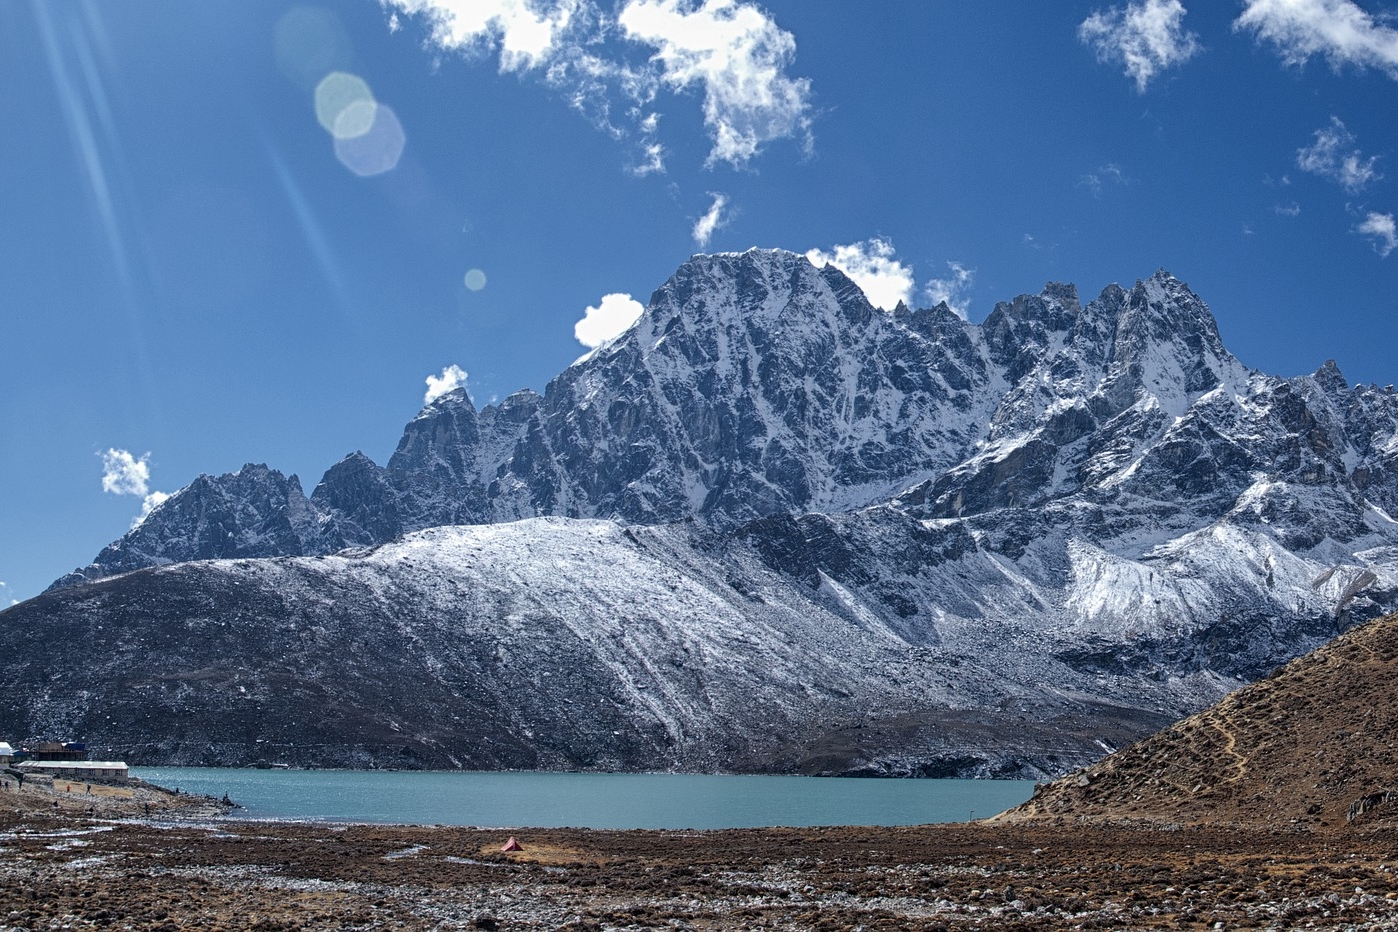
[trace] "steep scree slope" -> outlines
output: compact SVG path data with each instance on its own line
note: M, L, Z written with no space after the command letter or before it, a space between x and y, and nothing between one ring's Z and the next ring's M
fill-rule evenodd
M1064 818L1078 820L1142 820L1170 823L1224 822L1275 828L1337 828L1398 820L1398 760L1394 744L1398 729L1398 616L1388 616L1357 628L1269 676L1226 697L1223 701L1095 764L1043 787L1029 802L998 817L999 822Z

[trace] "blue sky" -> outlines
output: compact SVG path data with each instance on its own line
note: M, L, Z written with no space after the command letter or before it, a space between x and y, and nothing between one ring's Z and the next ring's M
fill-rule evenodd
M997 301L1069 280L1087 296L1168 267L1212 305L1227 344L1246 364L1284 376L1309 372L1333 356L1352 382L1398 381L1398 233L1398 3L1342 0L1138 0L1132 3L748 0L347 0L319 5L253 0L18 1L0 6L0 352L0 601L27 598L122 534L158 494L253 461L298 474L308 494L325 468L357 448L383 464L428 390L464 382L479 405L546 382L586 350L575 334L601 339L692 253L758 246L820 251L863 279L880 301L945 299L979 321Z

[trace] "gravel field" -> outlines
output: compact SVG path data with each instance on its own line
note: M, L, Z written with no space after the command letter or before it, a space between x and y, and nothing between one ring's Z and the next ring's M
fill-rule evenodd
M480 830L450 827L269 823L212 818L106 819L36 808L0 810L0 930L99 929L612 929L1092 929L1151 928L1398 929L1398 832L1388 828L1280 833L1221 827L1169 829L1128 825L968 824L886 829L846 828L707 831ZM512 833L524 849L507 855L499 849Z

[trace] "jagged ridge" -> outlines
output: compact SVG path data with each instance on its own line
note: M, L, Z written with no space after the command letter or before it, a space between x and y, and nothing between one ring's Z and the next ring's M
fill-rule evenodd
M877 311L842 274L786 252L757 251L693 258L662 286L635 327L566 370L540 396L526 391L478 411L463 390L443 396L414 417L386 468L356 453L329 470L308 501L296 481L260 466L192 483L64 584L152 564L200 559L328 554L440 525L495 524L542 514L652 526L695 519L715 566L747 553L790 584L824 593L843 622L880 631L904 650L946 646L951 652L926 669L954 669L956 658L997 656L996 681L1031 698L986 710L984 739L961 741L968 772L981 772L1010 745L997 728L1058 715L1039 687L1071 688L1074 708L1125 702L1147 720L1191 711L1361 620L1398 608L1398 488L1394 468L1398 405L1392 388L1350 387L1332 362L1311 376L1283 379L1251 371L1228 353L1206 304L1163 270L1128 289L1110 286L1084 307L1070 285L1001 304L978 326L945 309ZM855 748L840 766L911 773L953 752L867 755ZM897 713L925 723L949 707L935 698ZM1080 755L1094 741L1087 731L1056 725ZM1049 772L1064 758L1030 754L1026 768ZM1047 674L1023 658L1040 652L1052 668ZM494 590L510 583L482 578L472 584ZM578 607L578 624L605 622Z

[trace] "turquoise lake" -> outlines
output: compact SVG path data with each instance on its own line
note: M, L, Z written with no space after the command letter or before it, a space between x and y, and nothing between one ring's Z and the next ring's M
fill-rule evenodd
M226 794L243 808L234 811L233 818L462 825L479 827L702 829L781 826L860 825L908 825L956 821L988 816L1029 799L1033 781L897 779L846 779L781 776L495 772L409 772L195 768L132 768L131 775L162 786L219 797Z

